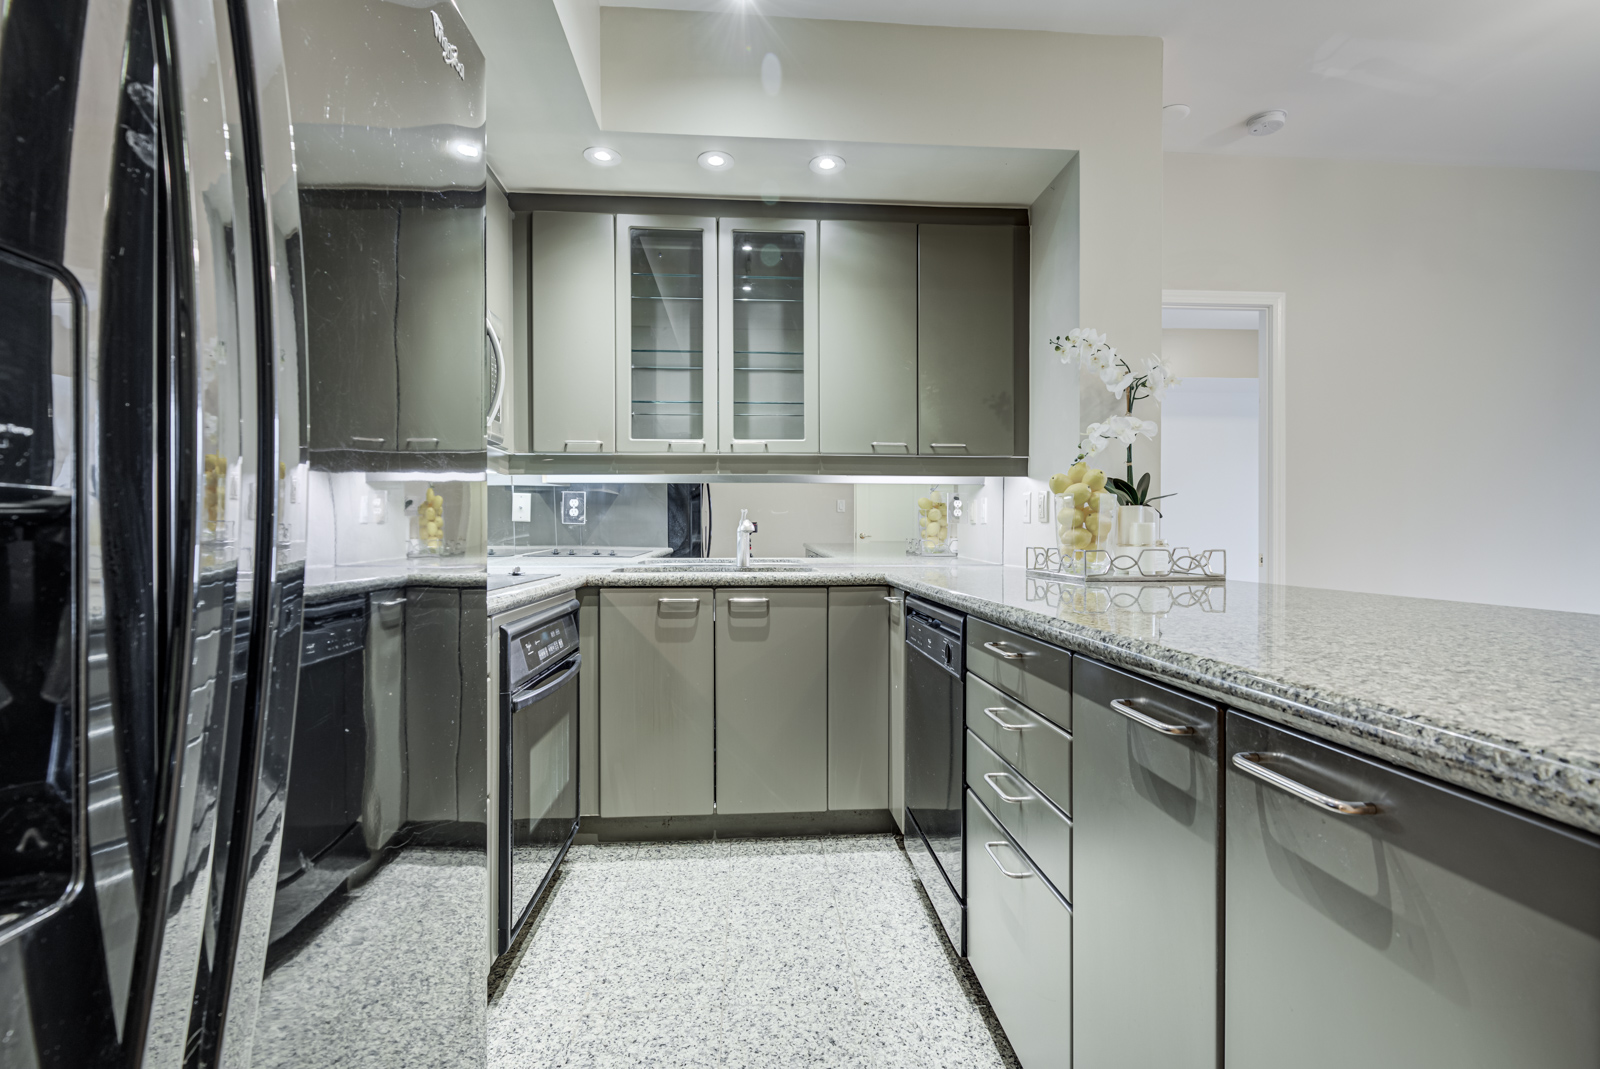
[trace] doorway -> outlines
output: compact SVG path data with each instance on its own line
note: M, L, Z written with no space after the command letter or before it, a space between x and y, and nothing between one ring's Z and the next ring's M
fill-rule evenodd
M1230 578L1284 583L1282 403L1283 294L1169 291L1164 294L1162 356L1182 383L1167 393L1160 416L1163 494L1163 535L1169 543L1194 550L1225 549Z

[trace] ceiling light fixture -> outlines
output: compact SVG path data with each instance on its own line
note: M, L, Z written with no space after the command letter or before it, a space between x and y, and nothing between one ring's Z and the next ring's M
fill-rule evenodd
M844 168L845 162L840 156L825 154L814 157L809 164L810 170L817 174L826 175L835 174Z
M1246 121L1246 129L1251 136L1266 136L1274 133L1283 128L1287 120L1287 116L1285 110L1268 110L1252 116Z
M615 166L621 162L622 157L616 150L597 146L585 149L583 154L585 159L596 166L607 167Z
M1184 121L1191 114L1191 107L1185 104L1170 104L1163 107L1162 112L1163 120L1170 125L1175 125Z
M481 154L483 148L475 141L463 139L457 139L448 143L449 150L458 157L465 159L477 159Z
M725 152L713 150L699 154L698 162L703 168L713 171L725 171L732 167L734 163L733 157Z

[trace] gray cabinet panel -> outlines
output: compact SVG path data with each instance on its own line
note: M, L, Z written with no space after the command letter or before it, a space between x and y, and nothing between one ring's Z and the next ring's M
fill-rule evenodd
M891 814L901 831L905 831L904 803L905 797L905 696L904 591L897 588L890 590L888 603L890 611L887 656L889 667L889 727L888 802Z
M530 219L533 448L535 452L610 452L615 449L616 331L616 246L614 218L611 214L535 211Z
M825 453L901 455L917 453L917 229L914 223L822 220L819 237L821 451Z
M1065 651L1033 638L974 617L968 617L966 636L966 665L969 672L1022 702L1032 711L1044 716L1066 731L1072 731L1072 656Z
M1016 320L1016 228L1009 226L919 224L918 357L919 451L925 455L1016 455L1017 381Z
M1083 1016L1073 1005L1073 914L970 791L966 794L967 958L1022 1065L1028 1069L1068 1069L1073 1063L1073 1018ZM1084 1066L1126 1066L1152 1069L1161 1064L1120 1057L1096 1062L1079 1062Z
M633 590L611 589L600 592L600 814L606 817L711 814L714 807L714 646L711 590L702 588Z
M1074 660L1074 870L1072 898L1076 923L1074 1055L1078 1065L1163 1066L1172 1069L1215 1069L1217 1062L1218 973L1217 940L1219 843L1218 766L1219 726L1217 708L1165 690L1080 656ZM1158 723L1189 729L1188 735L1165 735L1112 710L1111 701L1128 699ZM1303 1049L1298 1043L1292 1051L1280 1050L1278 1064L1302 1064ZM1294 964L1297 971L1316 967L1309 957ZM1159 1007L1161 1027L1152 1027L1151 1007Z
M584 657L579 670L579 743L580 765L579 776L580 816L600 815L600 793L599 730L601 669L599 628L600 616L599 591L591 588L578 591L580 648Z
M720 589L716 592L717 808L718 813L817 812L828 809L827 589L766 587L750 589Z
M407 816L410 821L455 821L460 819L457 769L462 747L462 689L459 591L451 588L415 587L406 592L404 669L407 772Z
M1227 713L1226 1065L1231 1069L1265 1069L1291 1063L1299 1069L1347 1069L1351 1066L1405 1066L1420 1069L1593 1068L1600 1057L1600 841L1243 715ZM1267 767L1326 795L1378 805L1373 815L1342 815L1324 810L1241 772L1231 762L1240 751L1268 754Z
M1072 898L1072 825L1069 819L1049 802L1037 788L968 730L965 734L966 786L1004 828L1058 893L1069 902Z
M827 682L828 809L884 809L888 804L888 732L889 660L884 654L888 633L887 589L880 587L833 587L828 590L827 653Z
M487 801L489 785L489 719L491 708L498 714L497 700L492 707L488 685L488 666L487 591L480 587L460 590L460 657L458 670L461 680L459 749L456 768L457 778L458 820L483 825L488 819Z
M1053 723L987 683L969 671L966 677L966 724L969 730L1022 775L1064 813L1071 814L1072 737Z
M395 333L398 368L397 427L400 449L483 450L485 419L484 372L486 355L484 245L484 208L447 205L419 207L409 204L402 211L399 231L398 288Z
M302 205L308 346L310 443L315 448L396 449L396 394L398 383L395 345L396 281L400 209L394 205L363 208L321 205L310 201Z

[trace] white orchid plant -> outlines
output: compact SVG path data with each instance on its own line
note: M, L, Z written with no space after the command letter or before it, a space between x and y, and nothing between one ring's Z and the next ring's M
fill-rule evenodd
M1066 334L1050 339L1049 343L1061 356L1062 362L1094 372L1108 391L1125 401L1126 413L1113 416L1105 422L1091 423L1086 429L1077 460L1097 456L1115 441L1126 445L1127 479L1109 478L1107 485L1124 505L1145 505L1171 494L1148 497L1150 476L1148 472L1135 480L1133 465L1133 445L1140 436L1154 440L1159 430L1157 423L1133 415L1135 402L1151 396L1160 404L1167 390L1181 382L1156 355L1152 355L1141 371L1135 371L1103 335L1089 328L1075 328Z

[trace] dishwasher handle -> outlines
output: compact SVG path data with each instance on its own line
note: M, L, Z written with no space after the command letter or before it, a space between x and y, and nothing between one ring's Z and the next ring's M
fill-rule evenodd
M519 712L554 693L576 677L582 662L582 654L574 653L570 658L566 668L549 677L532 690L512 696L512 713Z

